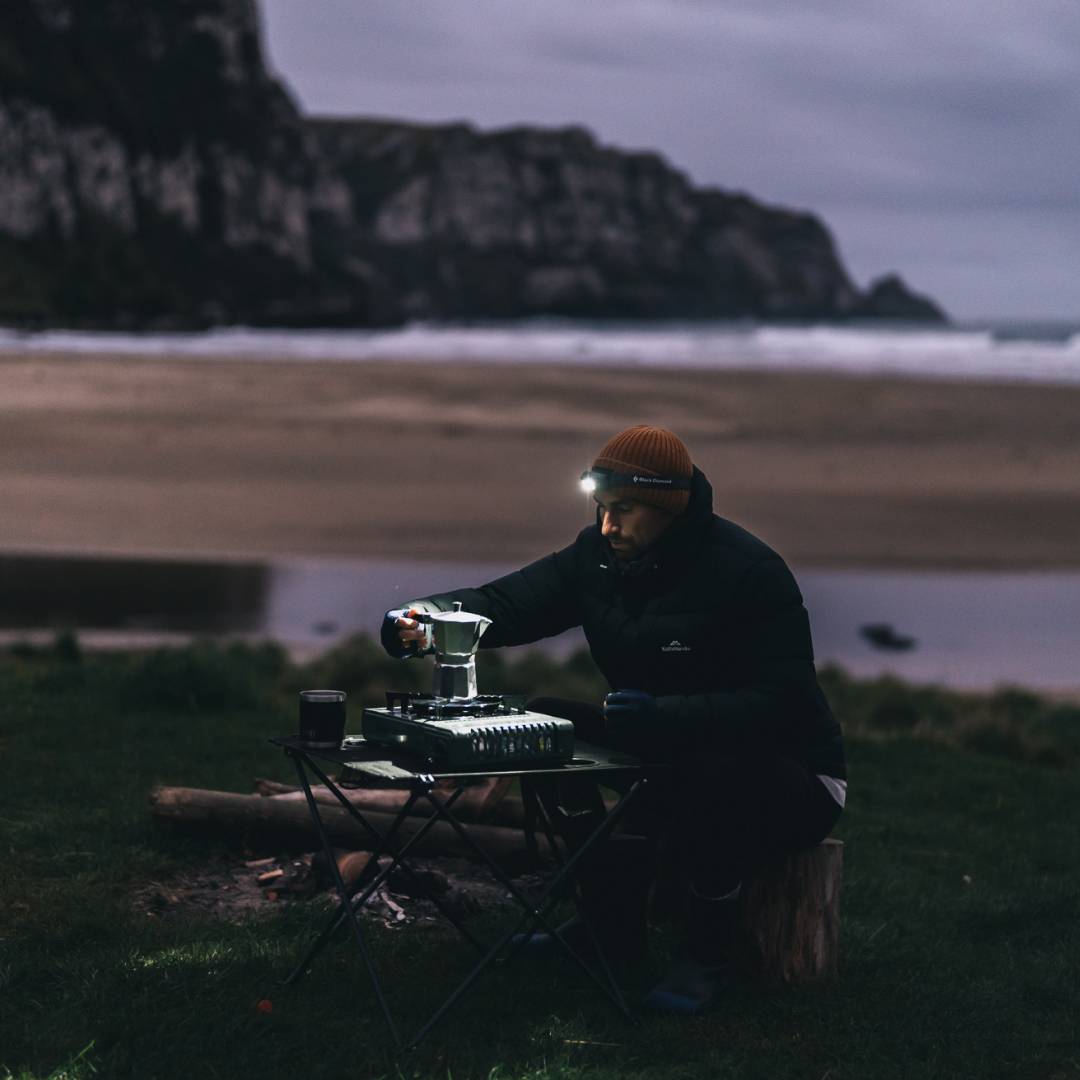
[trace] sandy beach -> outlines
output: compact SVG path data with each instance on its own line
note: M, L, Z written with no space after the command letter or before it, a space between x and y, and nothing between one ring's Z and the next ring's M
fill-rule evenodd
M796 565L1022 569L1080 566L1080 388L836 376L467 364L263 362L162 358L10 355L0 357L0 551L144 555L397 557L508 561L527 560L567 543L592 516L575 480L608 435L632 422L660 423L680 432L716 490L716 510L757 532Z

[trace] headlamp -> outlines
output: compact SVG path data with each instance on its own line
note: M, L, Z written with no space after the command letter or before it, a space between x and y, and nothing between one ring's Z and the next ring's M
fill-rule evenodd
M682 477L658 476L633 473L622 473L600 468L586 469L581 475L580 484L582 491L591 494L598 490L627 487L645 490L691 490L691 479Z

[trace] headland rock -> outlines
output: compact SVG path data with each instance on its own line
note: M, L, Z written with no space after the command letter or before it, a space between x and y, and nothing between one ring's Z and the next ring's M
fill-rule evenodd
M875 317L942 321L940 309L892 276L864 293L850 280L826 226L811 213L764 205L747 195L697 187L657 154L625 152L602 144L582 128L479 131L465 124L426 125L387 120L306 118L264 62L255 0L189 0L176 4L133 5L115 0L7 0L0 36L0 322L154 328L228 323L371 326L406 320L515 317L836 319Z

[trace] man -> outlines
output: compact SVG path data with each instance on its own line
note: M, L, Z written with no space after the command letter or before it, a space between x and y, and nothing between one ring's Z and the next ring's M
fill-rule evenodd
M646 999L648 1007L693 1013L710 1005L729 977L742 880L761 860L822 841L836 823L846 796L846 771L842 735L816 679L807 612L794 579L781 557L753 535L712 512L712 488L679 438L665 429L642 425L620 432L603 447L581 480L596 500L597 520L568 547L489 584L412 602L384 619L382 641L393 656L414 655L424 632L409 612L450 609L454 601L493 620L482 646L520 645L582 625L593 657L612 688L602 704L536 699L528 707L573 719L579 736L668 764L644 811L644 831L668 836L670 858L686 886L687 951ZM642 884L650 867L618 860L609 844L604 865L580 882L589 917L628 943L643 926ZM595 809L595 795L569 792L562 801ZM584 813L582 835L591 825L591 814Z

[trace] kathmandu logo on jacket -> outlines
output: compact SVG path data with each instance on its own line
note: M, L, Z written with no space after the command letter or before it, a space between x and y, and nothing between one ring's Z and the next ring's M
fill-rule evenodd
M683 653L691 651L691 646L683 644L675 638L669 644L661 647L661 651L667 653Z

